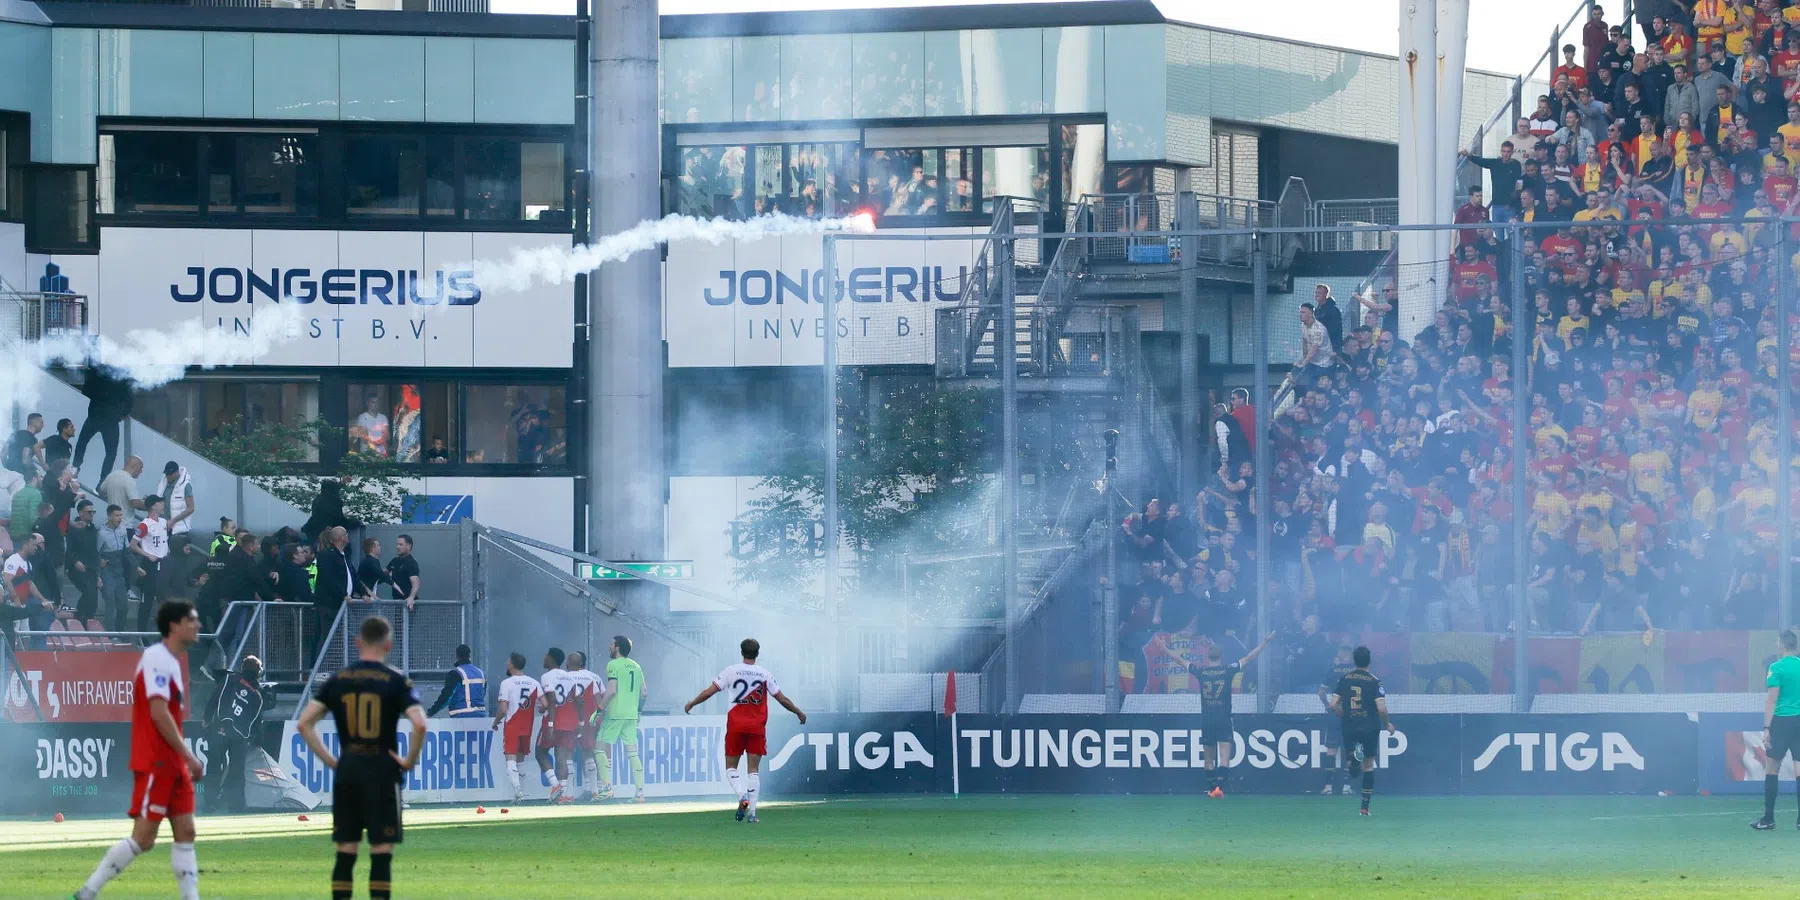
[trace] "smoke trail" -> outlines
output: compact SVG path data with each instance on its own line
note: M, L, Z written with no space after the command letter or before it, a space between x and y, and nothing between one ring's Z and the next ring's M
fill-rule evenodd
M300 307L293 304L272 304L258 309L250 333L236 333L191 318L165 331L136 330L129 333L122 342L90 334L55 335L0 351L0 409L11 404L29 405L41 398L41 386L50 366L76 367L100 363L133 382L137 390L151 389L180 379L191 366L204 369L250 364L280 344L298 337L305 317Z
M559 285L602 266L665 243L681 241L702 241L716 245L729 240L749 240L780 236L816 234L838 231L865 233L873 231L873 219L866 213L842 218L810 219L776 213L745 220L704 219L674 214L604 237L591 244L575 247L571 252L549 247L519 251L507 262L476 263L483 285L519 291L538 281Z

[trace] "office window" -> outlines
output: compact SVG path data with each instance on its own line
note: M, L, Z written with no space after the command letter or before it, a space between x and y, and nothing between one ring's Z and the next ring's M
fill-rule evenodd
M141 132L134 131L100 136L101 187L100 211L104 214L191 214L199 212L200 184L200 134L188 132Z
M1032 199L1046 206L1049 201L1049 184L1051 168L1048 147L986 147L981 149L981 194L984 212L991 212L996 198L1005 197Z
M90 168L38 166L26 170L27 207L25 219L27 248L38 251L82 249L92 246L95 238L92 227L94 169Z
M458 203L456 190L455 149L453 140L432 138L425 141L424 162L424 206L426 215L453 218L458 215Z
M567 463L565 388L559 385L467 385L464 390L466 416L465 463L562 465Z
M236 143L230 136L213 136L206 143L206 208L209 213L234 213L238 211L239 199L237 188L239 181Z
M293 216L317 216L319 169L316 136L241 134L228 137L236 140L242 195L242 212L247 214ZM229 139L226 136L214 136L213 140Z
M446 463L454 460L457 420L451 385L442 383L352 384L348 387L347 451L387 458L399 463Z
M28 131L24 119L0 115L0 219L20 220L24 215L24 166L28 158Z
M221 437L234 427L243 435L263 424L299 425L319 418L317 382L205 381L179 381L136 394L133 415L152 429L187 447L194 447L206 439ZM298 462L318 462L317 443L302 447Z
M677 179L677 207L682 214L705 217L740 218L749 212L745 204L748 147L740 146L685 147L681 149L679 157L680 174Z
M472 220L569 222L568 216L563 143L496 139L492 140L465 140L462 145L465 217Z
M424 161L420 141L413 139L378 138L352 138L345 141L344 163L346 187L346 213L350 216L417 216L420 212L420 190L424 174Z
M865 150L863 156L864 182L864 202L879 214L893 216L931 216L946 212L973 212L977 203L977 165L982 152L971 148L923 148L905 149Z

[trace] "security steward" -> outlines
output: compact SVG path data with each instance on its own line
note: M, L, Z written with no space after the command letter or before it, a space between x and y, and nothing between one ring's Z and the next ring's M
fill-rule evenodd
M214 813L232 813L245 811L245 781L244 766L265 702L261 684L263 668L259 658L246 654L237 672L224 679L217 694L208 729L214 741L209 761L217 770L208 779L212 786L209 807Z
M453 718L472 717L486 717L489 713L485 706L485 678L482 670L472 663L472 650L468 645L463 644L456 647L456 665L448 672L440 695L427 711L427 716L436 716L442 709L449 708L448 716Z

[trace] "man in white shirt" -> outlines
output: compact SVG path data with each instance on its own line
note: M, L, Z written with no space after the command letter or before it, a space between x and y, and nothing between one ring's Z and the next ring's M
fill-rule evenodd
M377 395L372 394L367 397L365 411L358 415L352 435L353 450L383 457L387 457L390 424L387 416L380 412L380 401Z
M136 631L148 631L152 610L156 608L166 591L165 569L170 551L169 524L163 517L164 504L162 498L153 496L147 500L146 518L137 525L130 548L136 556L138 570L143 573L139 583L141 598L137 616Z
M1335 349L1332 345L1329 333L1323 324L1315 316L1313 302L1302 303L1299 314L1301 339L1301 353L1294 365L1297 381L1301 387L1309 387L1321 376L1331 376L1335 357Z
M99 484L98 491L108 505L117 505L125 512L124 524L128 527L134 526L146 507L136 481L143 472L144 464L140 457L129 456L121 468L111 472Z
M48 630L54 619L54 606L40 591L34 581L31 559L46 541L43 536L33 532L5 561L0 573L0 581L4 584L5 594L0 619L10 637L13 621L22 618L29 619L31 630ZM36 638L32 649L42 649L44 638Z

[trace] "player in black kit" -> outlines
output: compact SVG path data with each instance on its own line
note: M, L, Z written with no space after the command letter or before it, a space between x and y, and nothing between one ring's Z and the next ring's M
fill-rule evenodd
M1331 698L1332 713L1342 716L1343 750L1362 766L1362 798L1360 814L1367 817L1374 784L1374 771L1378 761L1380 745L1380 731L1383 727L1391 735L1395 730L1388 716L1385 694L1381 681L1368 670L1372 652L1365 646L1358 646L1352 655L1356 668L1341 677Z
M322 684L303 712L297 727L315 756L335 772L333 791L333 841L338 845L330 892L334 900L352 898L354 868L365 831L370 845L369 897L373 900L389 900L393 846L403 840L400 791L403 774L418 762L428 727L419 696L409 678L384 663L391 648L391 626L383 617L372 616L362 622L358 639L359 659ZM335 758L316 733L316 725L330 711L339 737L340 753ZM397 720L407 717L413 729L405 758L398 753Z
M1318 688L1318 698L1324 711L1331 712L1330 697L1342 677L1355 668L1352 656L1352 648L1348 645L1340 645L1327 673ZM1351 792L1352 761L1348 749L1343 746L1335 747L1335 758L1341 770L1341 793L1347 797ZM1331 776L1328 772L1321 795L1330 795L1334 792Z
M1189 665L1189 672L1195 678L1202 701L1201 732L1211 749L1206 758L1206 766L1212 787L1207 796L1222 798L1227 768L1222 764L1229 759L1233 742L1231 685L1237 674L1266 648L1275 633L1271 632L1241 659L1229 665L1223 664L1221 647L1215 643L1208 648L1205 665Z

